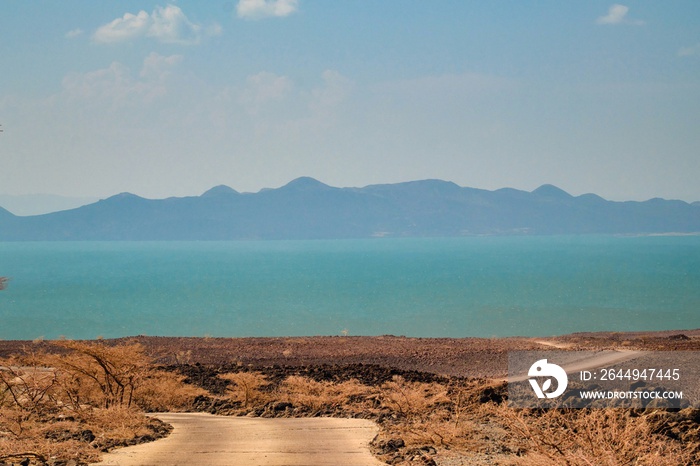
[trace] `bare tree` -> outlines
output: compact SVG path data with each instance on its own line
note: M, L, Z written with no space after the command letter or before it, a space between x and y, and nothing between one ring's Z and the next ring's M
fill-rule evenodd
M52 366L62 369L74 375L70 383L85 387L91 385L99 390L101 404L106 408L116 405L130 407L132 403L134 393L148 376L151 369L150 364L150 359L146 356L144 348L138 344L124 344L113 346L109 346L99 342L83 342L66 340L54 343L60 347L73 350L72 354L65 355L55 359Z

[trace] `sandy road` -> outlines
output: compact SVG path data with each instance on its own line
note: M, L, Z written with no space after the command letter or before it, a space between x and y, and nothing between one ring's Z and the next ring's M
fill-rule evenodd
M575 373L584 370L589 370L604 367L638 358L645 352L628 350L608 350L606 351L595 352L587 351L577 352L573 351L567 354L566 360L558 364L564 369L567 374ZM541 340L536 340L535 342L544 346L549 346L566 351L571 345ZM529 379L527 372L522 374L502 379L511 382L519 382Z
M335 466L339 465L356 466L384 465L370 454L368 444L378 432L378 426L370 420L327 418L278 419L228 417L199 413L163 413L154 416L173 425L174 430L167 438L146 444L120 449L105 455L100 465L121 466L166 466L183 465L232 466Z

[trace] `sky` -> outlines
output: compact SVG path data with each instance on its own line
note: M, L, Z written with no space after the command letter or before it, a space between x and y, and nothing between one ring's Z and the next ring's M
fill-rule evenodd
M0 195L48 194L101 198L126 191L150 198L197 195L220 183L248 192L282 185L299 176L311 176L333 186L359 186L433 178L452 181L460 185L491 190L506 187L529 191L549 182L575 195L592 192L612 200L643 200L656 197L698 202L700 193L700 2L693 0L609 2L418 0L355 0L119 1L0 1Z

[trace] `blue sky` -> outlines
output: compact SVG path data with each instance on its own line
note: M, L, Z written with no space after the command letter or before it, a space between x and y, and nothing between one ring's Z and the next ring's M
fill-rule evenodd
M484 189L507 187L529 190L550 182L574 194L593 192L614 200L660 197L700 201L700 1L565 2L557 1L375 1L249 0L216 2L70 1L0 2L0 193L105 197L125 190L147 197L195 195L222 183L244 192L279 186L298 176L312 176L337 187L437 178Z

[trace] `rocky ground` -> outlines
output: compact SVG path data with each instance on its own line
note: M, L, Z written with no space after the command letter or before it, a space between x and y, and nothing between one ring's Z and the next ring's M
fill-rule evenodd
M598 333L581 333L547 338L411 338L391 335L368 337L339 336L244 338L139 337L106 340L107 345L138 341L158 365L186 376L186 382L205 388L213 396L200 398L193 410L230 415L234 407L216 396L225 394L226 383L219 374L251 370L263 373L274 384L291 375L302 375L317 381L341 382L353 379L370 386L379 386L397 375L410 382L450 384L456 380L503 379L507 374L508 351L536 350L541 351L623 349L631 350L700 351L700 329L658 332ZM62 351L47 341L0 341L0 358L21 352ZM431 456L434 452L417 452L388 443L391 439L374 444L375 453L386 460L396 450L401 450L401 458ZM442 451L440 464L449 466L462 464L494 464L492 452L479 459L476 451L467 463L462 455L450 458L449 451ZM288 407L277 408L271 405L267 411L253 414L265 417L277 417L291 415ZM358 417L358 413L305 413L301 416L328 415ZM497 391L481 394L498 404L503 394ZM692 420L694 427L699 420Z
M475 378L501 378L507 375L507 351L542 350L564 348L572 350L584 349L689 350L700 350L700 329L656 332L614 332L580 333L554 337L532 338L515 337L509 338L414 338L387 335L367 337L359 336L267 337L231 338L158 337L140 336L106 341L117 344L126 340L140 342L159 365L198 364L210 365L233 364L258 367L275 366L370 365L374 365L406 371L426 372L448 376ZM0 357L23 351L44 349L55 352L55 347L44 341L0 341Z

